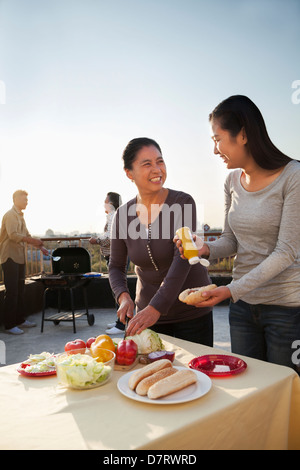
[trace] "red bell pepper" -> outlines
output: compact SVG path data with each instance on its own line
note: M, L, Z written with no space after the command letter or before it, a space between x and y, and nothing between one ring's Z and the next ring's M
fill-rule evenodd
M137 356L138 351L138 347L136 343L132 340L121 340L118 344L116 352L116 362L121 365L132 365L135 360Z

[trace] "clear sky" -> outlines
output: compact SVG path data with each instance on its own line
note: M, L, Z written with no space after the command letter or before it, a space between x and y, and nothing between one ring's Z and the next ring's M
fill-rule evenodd
M300 78L300 0L292 0L21 0L0 0L0 218L11 207L13 191L26 188L30 196L25 215L29 230L36 235L43 235L48 228L56 232L102 232L105 219L103 201L108 190L120 193L124 202L135 196L136 188L125 176L121 158L123 149L131 138L143 136L154 138L161 146L168 170L166 186L191 193L197 203L200 221L215 227L223 226L223 185L227 172L221 159L214 156L207 116L222 99L234 94L248 95L262 111L271 139L280 149L294 158L300 159L299 133L300 117L300 100L294 100L292 84Z

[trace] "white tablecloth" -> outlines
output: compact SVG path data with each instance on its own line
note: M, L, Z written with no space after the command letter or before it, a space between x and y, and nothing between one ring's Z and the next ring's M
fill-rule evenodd
M212 378L212 389L204 396L186 403L169 405L146 404L134 401L121 394L117 387L118 380L124 372L116 371L110 381L101 387L85 391L65 390L59 385L56 377L28 378L18 374L16 365L0 367L0 449L79 449L125 450L148 449L154 450L237 449L300 449L300 381L298 375L291 369L243 357L248 366L245 372L229 378ZM174 365L187 366L192 357L212 353L228 354L223 351L161 335L167 349L176 351Z

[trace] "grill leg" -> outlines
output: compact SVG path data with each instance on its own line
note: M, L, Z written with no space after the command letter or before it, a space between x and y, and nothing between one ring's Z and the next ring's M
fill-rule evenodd
M70 288L70 292L71 306L72 311L73 327L73 332L76 333L75 317L74 310L74 303L73 294L73 290L74 289Z
M86 311L87 319L89 325L92 326L94 323L95 319L93 314L89 314L88 303L87 288L85 285L83 288Z
M45 312L46 304L46 295L48 291L48 289L47 287L44 291L43 298L43 303L42 316L41 329L41 333L43 333L44 321Z
M86 287L83 287L84 297L85 305L86 309L86 313L87 315L89 314L88 307L88 302L87 291Z

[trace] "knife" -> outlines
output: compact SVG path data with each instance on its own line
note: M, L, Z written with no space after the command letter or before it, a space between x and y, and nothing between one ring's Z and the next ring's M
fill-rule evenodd
M130 319L130 318L126 316L125 319L125 324L124 337L123 339L127 338L126 337L128 323Z

